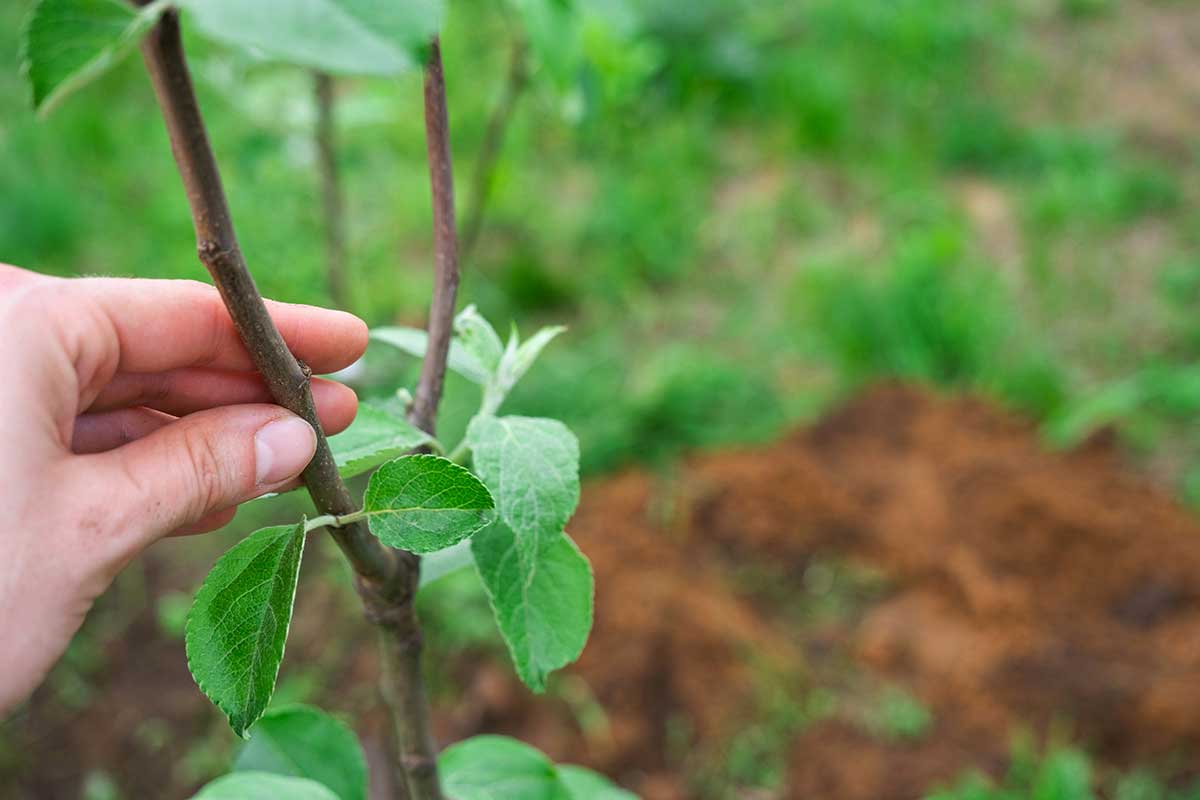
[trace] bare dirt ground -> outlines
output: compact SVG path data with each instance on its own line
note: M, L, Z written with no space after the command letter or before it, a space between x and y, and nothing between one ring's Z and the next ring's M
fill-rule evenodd
M1110 442L1100 435L1072 453L1048 453L1029 424L979 399L890 384L874 387L819 423L770 446L698 457L668 476L632 471L588 485L571 531L594 564L597 586L596 626L585 654L546 698L531 698L500 659L470 656L450 665L468 688L437 711L443 741L486 730L519 735L558 758L596 766L650 800L704 796L704 775L719 775L743 736L792 707L805 718L782 730L780 789L743 797L908 800L970 768L1002 772L1014 730L1068 738L1111 764L1147 762L1195 772L1200 732L1200 523L1168 496L1125 468ZM129 796L164 796L190 741L221 723L189 681L181 646L147 619L137 620L111 650L87 708L72 712L58 695L40 694L12 730L21 762L0 795L43 798L76 797L81 774L104 767ZM327 706L356 714L367 749L382 753L386 727L371 688L375 663L364 623L317 579L303 596L284 671L320 664ZM929 710L933 722L917 735L899 737L870 722L882 686L904 690ZM345 646L329 647L330 617L344 617ZM167 744L150 742L147 719L155 719Z

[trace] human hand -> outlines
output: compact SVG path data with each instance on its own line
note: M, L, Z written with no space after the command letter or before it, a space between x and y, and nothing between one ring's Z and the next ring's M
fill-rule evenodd
M26 697L61 656L95 600L134 556L165 535L213 530L232 520L238 503L291 484L315 454L316 434L304 420L273 404L214 288L191 281L48 277L0 264L0 361L7 373L0 385L0 503L6 514L0 534L0 715ZM333 372L357 360L367 345L364 322L346 313L270 302L270 313L293 353L317 372ZM333 434L348 426L357 411L354 391L333 381L313 379L312 389L323 428Z

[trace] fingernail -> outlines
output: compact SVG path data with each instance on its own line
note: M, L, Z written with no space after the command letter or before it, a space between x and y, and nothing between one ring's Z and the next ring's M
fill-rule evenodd
M314 430L305 420L295 416L271 422L259 430L255 437L256 461L256 477L258 485L270 485L290 479L298 475L307 465L314 455L316 447L316 438Z

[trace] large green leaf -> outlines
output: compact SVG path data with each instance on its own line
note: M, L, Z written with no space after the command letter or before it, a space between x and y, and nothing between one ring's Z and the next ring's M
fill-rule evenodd
M21 46L22 70L30 83L34 107L46 113L65 96L96 78L121 60L155 22L165 6L161 1L139 10L120 0L39 0L27 20Z
M268 59L311 67L334 73L385 76L403 73L418 63L420 53L440 27L443 12L441 0L242 0L177 0L178 4L189 10L198 27L211 37L242 48Z
M593 619L593 577L589 563L573 542L562 532L542 544L531 559L520 556L517 537L507 525L499 521L472 537L471 545L477 569L519 676L534 692L544 691L549 673L575 660L586 643Z
M471 421L466 438L472 451L474 469L494 494L500 518L515 532L521 557L528 562L543 544L559 536L576 508L579 498L579 451L577 439L566 426L556 420L515 416L500 417L480 416Z
M438 765L446 793L455 800L497 800L501 798L519 798L523 800L636 800L635 795L618 788L601 775L580 767L555 765L537 749L507 737L491 735L482 735L458 743L446 749L439 758Z
M294 525L260 529L233 547L217 561L198 592L188 618L185 637L188 665L200 689L227 715L233 731L242 737L264 712L273 692L291 619L301 558L305 541L304 522Z
M270 709L255 726L251 738L236 759L234 770L264 772L310 779L324 785L341 800L366 800L368 780L367 765L361 748L353 731L339 720L312 706L297 705Z
M431 455L414 455L400 458L384 464L371 477L364 498L364 508L371 531L387 545L417 553L428 553L452 546L490 523L495 517L493 498L483 483L466 469L444 458Z
M365 403L360 406L354 422L343 432L328 439L336 462L343 477L353 477L430 441L430 437L403 418L383 408Z
M426 352L428 339L426 331L418 329L398 326L385 326L372 329L370 333L371 338L394 347L416 358L423 358ZM491 373L475 354L456 340L452 340L449 348L447 365L450 369L471 381L478 384L486 384L491 377Z
M538 750L515 740L503 736L485 735L472 738L446 748L438 758L438 766L446 795L457 800L496 800L503 798L526 800L570 800L558 778L553 764Z
M324 785L308 779L261 772L236 772L217 779L207 785L194 795L193 800L340 800L337 796Z

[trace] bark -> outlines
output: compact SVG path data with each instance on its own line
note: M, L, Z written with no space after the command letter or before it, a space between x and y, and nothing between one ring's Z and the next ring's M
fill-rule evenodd
M433 39L424 78L424 106L433 213L434 239L434 286L429 316L427 350L409 414L410 422L430 434L435 434L437 412L443 387L459 283L459 268L447 102L439 40ZM436 762L436 750L429 727L428 705L421 672L421 631L409 604L406 615L391 622L397 633L384 639L385 665L390 672L388 701L392 707L401 767L408 782L409 793L414 800L442 800ZM414 594L420 573L409 576Z
M325 238L326 281L330 297L336 306L347 310L351 309L349 281L347 271L346 222L336 144L336 106L333 77L317 71L314 75L314 98L317 115L315 135Z

